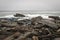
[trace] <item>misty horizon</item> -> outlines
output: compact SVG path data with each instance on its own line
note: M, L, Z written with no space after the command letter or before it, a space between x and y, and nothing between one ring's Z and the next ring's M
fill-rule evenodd
M24 10L38 10L45 11L43 10L48 11L50 11L48 10L53 11L60 11L60 0L0 0L0 11L8 11L13 10L11 11Z

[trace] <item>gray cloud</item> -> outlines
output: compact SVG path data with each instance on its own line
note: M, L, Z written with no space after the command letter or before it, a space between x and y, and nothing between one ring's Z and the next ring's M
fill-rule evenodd
M0 10L53 10L56 11L54 10L58 11L59 10L60 12L60 0L0 0Z

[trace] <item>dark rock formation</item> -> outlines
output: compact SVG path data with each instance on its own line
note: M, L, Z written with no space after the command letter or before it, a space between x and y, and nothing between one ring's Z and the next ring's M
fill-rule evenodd
M49 16L49 18L52 18L56 20L60 20L60 17L58 16Z
M50 16L50 18L53 18L54 20L52 21L48 19L43 19L41 16L30 19L24 19L25 20L13 21L13 19L10 21L10 19L9 20L3 19L2 20L0 19L0 40L53 40L54 38L58 38L59 37L60 38L60 20L59 20L59 17L55 17L54 16L52 17ZM54 21L56 21L54 22ZM19 15L19 14L18 14ZM20 17L20 16L19 17ZM56 22L56 23L55 23Z
M31 20L27 19L26 19L18 21L17 22L18 24L23 25L31 25Z
M25 17L25 15L17 13L15 13L17 14L13 16L17 17Z

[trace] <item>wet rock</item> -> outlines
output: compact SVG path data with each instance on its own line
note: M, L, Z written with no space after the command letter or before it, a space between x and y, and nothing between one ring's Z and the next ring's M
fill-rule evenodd
M52 18L56 20L60 20L60 17L58 16L49 16L49 18Z
M30 19L34 22L35 21L41 21L39 20L44 19L40 16Z
M17 14L13 16L17 17L25 17L25 15L18 13L15 13Z
M31 25L31 20L27 19L25 19L23 20L18 21L16 22L20 25Z
M14 22L6 20L7 21L3 20L5 21L1 21L1 26L4 27L12 27L17 26L17 22Z
M21 33L17 32L16 33L4 39L5 40L14 40L15 36L17 38L20 34Z
M54 20L53 21L50 20L48 19L44 19L40 16L30 19L26 19L17 21L12 21L15 19L13 18L8 20L4 19L3 18L0 22L1 27L0 25L0 35L2 34L3 35L7 35L6 38L2 37L4 40L30 40L28 39L33 40L53 40L53 38L60 37L60 28L59 24L60 26L60 21L58 17L54 17L53 16ZM19 14L15 16L21 17L19 15ZM55 19L56 22L57 23L53 22ZM51 18L51 17L50 16L50 18ZM11 20L11 21L10 22L10 20ZM1 36L0 37L1 39Z

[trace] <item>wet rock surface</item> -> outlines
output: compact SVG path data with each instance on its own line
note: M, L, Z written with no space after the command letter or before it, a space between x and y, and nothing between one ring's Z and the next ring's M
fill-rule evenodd
M44 19L40 16L30 19L19 20L20 21L16 20L16 21L13 21L8 18L9 20L2 18L0 19L0 40L56 40L56 38L60 38L60 20L59 17L56 17L56 16L49 16L49 18L55 19L54 20ZM19 16L19 14L16 15L15 16ZM58 39L57 39L58 40Z
M25 17L25 15L18 13L17 13L13 16L18 17Z

